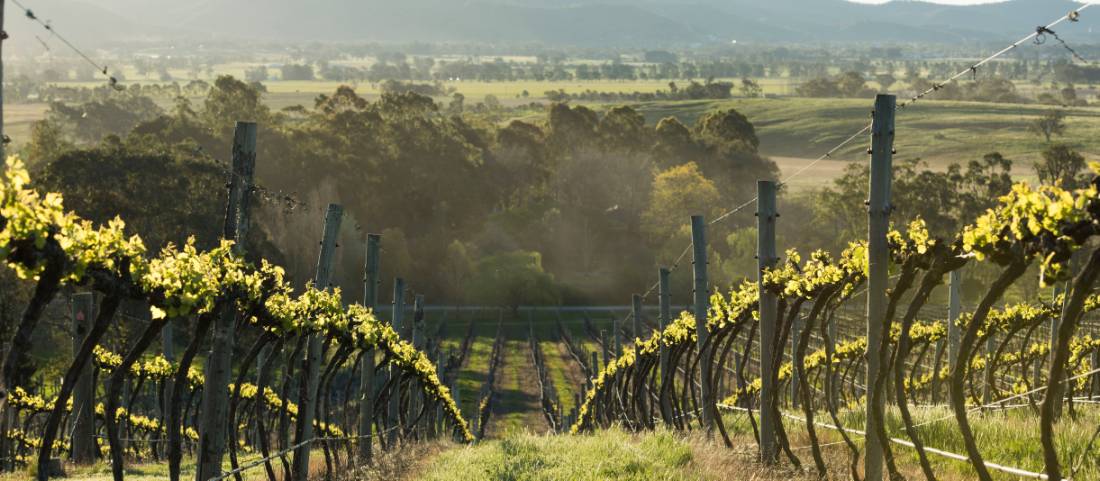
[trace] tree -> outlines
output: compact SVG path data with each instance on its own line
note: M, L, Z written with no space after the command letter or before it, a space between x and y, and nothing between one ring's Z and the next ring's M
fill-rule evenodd
M53 122L64 131L73 135L77 140L88 143L94 143L109 135L123 136L140 123L153 119L162 113L160 109L151 98L127 91L118 95L111 95L84 103L79 103L70 105L63 102L52 102L46 116L49 121Z
M1041 153L1042 161L1034 163L1034 169L1039 179L1042 184L1055 186L1065 189L1071 189L1081 187L1088 183L1087 175L1083 179L1081 174L1086 168L1086 159L1079 153L1062 144L1051 145Z
M31 165L50 162L58 158L63 153L73 147L71 142L66 139L63 130L58 123L44 119L32 123L31 138L26 147L27 159Z
M455 238L447 247L444 261L440 267L441 273L444 277L445 294L447 299L462 300L469 281L474 272L475 264L471 257L470 246Z
M453 94L447 110L453 115L460 115L464 110L465 95L457 92Z
M887 91L897 80L892 74L888 73L875 74L875 80L879 85L881 91Z
M483 102L486 107L490 110L497 110L501 108L501 103L498 97L492 94L487 94L484 98Z
M842 96L850 98L865 97L870 96L873 92L866 86L866 81L859 72L851 71L842 74L836 79L838 90Z
M707 113L698 119L695 125L695 130L698 135L706 139L723 143L742 143L750 150L755 152L759 145L759 140L756 135L754 126L744 115L734 109L727 109Z
M244 75L247 82L261 82L269 80L269 73L265 65L260 65L253 68L246 69Z
M714 214L721 197L715 184L706 178L695 163L690 162L661 172L655 176L649 205L643 214L643 227L651 237L661 243L672 235L682 230L686 224L686 219L695 214Z
M1041 116L1033 120L1029 125L1029 130L1033 133L1043 136L1046 142L1050 142L1053 135L1060 136L1064 134L1066 127L1064 120L1065 114L1062 110L1051 109L1042 114Z
M230 76L220 76L215 81L214 85L208 92L204 104L203 115L206 125L217 131L228 131L238 121L252 121L263 124L269 119L270 113L268 106L262 101L262 94L254 85L245 83Z
M605 149L629 151L640 150L647 150L653 138L649 135L651 131L646 128L644 116L629 106L617 106L608 111L599 122L597 129L602 141L602 145Z
M495 305L509 307L516 311L521 305L553 305L560 302L560 295L552 275L543 270L541 255L536 252L514 251L485 257L478 261L474 275L471 281L474 301L484 305Z
M312 80L315 78L312 66L305 64L286 64L281 67L281 79L284 81L307 81Z
M740 89L743 96L751 98L760 97L764 91L757 82L748 78L743 78L741 81L741 85Z

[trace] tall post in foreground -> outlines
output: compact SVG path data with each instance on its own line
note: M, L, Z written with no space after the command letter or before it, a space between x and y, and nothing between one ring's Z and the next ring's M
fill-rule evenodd
M637 294L632 294L632 301L633 335L635 339L644 339L642 317L643 319L643 308L641 295Z
M305 443L295 449L293 463L294 481L308 481L309 467L309 457L313 442L306 442L314 438L313 427L315 408L318 397L319 371L323 358L322 335L314 333L309 335L307 342L307 351L303 360L302 372L306 374L306 378L300 385L297 422L296 427L296 443ZM336 244L343 215L343 207L337 204L329 204L324 222L323 235L314 283L317 289L329 290L332 267L335 256Z
M643 339L642 326L643 308L641 295L637 294L632 294L632 301L633 336L637 343ZM650 396L649 384L644 387L645 392L638 402L638 406L641 412L646 413L650 412L649 404L648 400Z
M878 349L884 334L886 296L889 280L888 266L889 258L887 239L890 211L890 193L892 174L892 157L896 98L891 95L877 95L873 116L868 216L868 246L869 264L867 318L867 344L868 348L866 385L874 392L873 384L881 368ZM883 468L883 450L878 442L867 442L865 449L865 481L881 481ZM871 436L879 429L871 412L884 412L886 396L871 392L867 399L876 399L868 404L868 412L865 431Z
M671 304L670 281L670 270L662 266L659 270L659 307L658 328L662 333L666 326L671 323ZM659 370L661 382L662 392L669 381L668 364L668 353L664 343L661 343L659 356ZM665 395L660 398L662 414L667 414L671 413L670 401Z
M796 314L792 319L792 324L790 334L790 344L789 346L792 363L798 361L795 359L798 341L803 329L802 317L801 314ZM799 396L800 379L799 374L797 369L792 369L791 375L790 396L790 405L796 408L799 406L800 394Z
M390 429L387 437L388 441L387 446L392 450L397 438L399 429L394 429L400 422L399 410L400 406L400 385L394 380L393 390L389 397L387 429ZM399 334L403 332L403 318L405 302L404 298L405 286L403 278L395 278L393 285L393 298L391 323L393 330ZM399 372L392 364L388 373L392 381L400 376Z
M408 323L410 331L410 341L417 350L424 350L423 334L425 329L424 324L424 294L416 294L414 297L414 302L412 322ZM422 392L417 381L411 381L409 386L414 385L418 386L416 389L410 389L408 400L408 411L413 418L420 412L422 404L421 401ZM414 439L418 439L422 435L423 421L413 426Z
M961 313L961 274L958 269L949 273L949 289L948 322L947 330L949 363L953 367L958 357L959 344L961 337L961 333L957 322Z
M696 322L697 338L700 359L707 359L707 354L703 348L708 335L706 324L707 315L709 308L709 289L707 271L706 235L706 223L701 215L692 215L691 220L691 230L693 246L693 267L694 313ZM711 363L700 361L700 383L702 408L701 419L709 434L713 426L712 419L712 413L714 401L711 394L711 387L708 381L711 377Z
M605 366L610 363L612 346L611 345L606 330L600 330L600 334L602 350L603 365Z
M777 261L775 241L776 219L776 184L772 181L757 181L758 199L757 203L758 243L757 250L758 270L759 322L761 362L761 401L763 406L761 410L760 449L761 462L774 464L778 458L777 426L780 421L769 407L773 405L776 395L777 374L773 360L776 355L778 304L776 295L765 289L763 284L764 270L774 266Z
M931 385L931 401L933 405L939 404L941 392L940 374L941 370L938 360L942 359L946 350L948 368L953 367L957 356L960 331L956 323L961 311L960 282L961 273L956 270L949 273L948 293L947 334L946 339L941 339L937 342L934 356L935 360Z
M359 420L359 455L368 466L372 463L373 447L373 435L374 387L375 351L371 349L364 352L361 360L360 385L361 394ZM380 250L381 236L377 234L368 234L367 239L364 283L363 306L373 311L377 309L380 263Z
M91 372L92 366L89 362L83 368L77 380L72 399L73 412L70 416L73 420L71 439L71 458L74 463L84 465L94 463L97 450L95 442L95 402L94 397L95 387ZM74 354L79 350L88 332L95 312L94 303L94 295L90 292L81 292L72 295L72 306L73 350Z
M214 325L213 338L205 367L205 382L202 400L202 415L199 428L199 442L196 481L205 481L220 475L227 440L228 390L232 367L232 354L234 343L234 330L238 313L235 299L231 296L221 306ZM257 124L249 122L237 122L232 147L232 162L228 182L228 200L224 222L223 238L234 241L233 252L236 256L243 256L249 221L250 201L256 157Z
M614 357L617 358L622 355L622 329L621 322L617 316L613 316L612 320L614 341Z

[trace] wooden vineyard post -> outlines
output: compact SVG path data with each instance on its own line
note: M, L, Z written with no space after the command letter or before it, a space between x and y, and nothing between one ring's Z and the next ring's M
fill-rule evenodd
M602 347L603 361L603 365L605 366L610 363L611 355L611 346L609 343L609 339L606 330L601 330L600 333Z
M642 328L643 324L642 322L643 314L642 297L638 294L632 294L631 315L633 319L633 336L636 342L640 342L643 338ZM640 397L638 401L638 406L642 413L651 413L648 400L650 396L650 391L647 384L645 388L645 392Z
M961 274L959 270L954 270L949 273L948 293L949 297L948 301L947 332L946 342L942 339L937 343L935 359L941 359L946 345L947 359L949 368L953 367L957 358L959 343L961 337L959 328L956 323L961 312ZM939 377L941 366L935 363L931 386L932 401L934 405L939 403L941 386Z
M401 375L395 366L391 366L388 374L391 383L394 383L389 399L388 408L388 420L386 424L388 431L387 437L388 441L387 446L392 450L396 441L399 429L394 429L399 426L400 390L396 380ZM394 331L400 334L403 330L404 298L405 287L403 278L395 278L393 285L393 299L391 315L391 324Z
M95 388L92 372L92 363L87 363L81 371L74 390L72 401L73 410L70 416L73 421L71 440L72 449L71 458L74 463L84 465L94 463L97 451L95 440ZM90 328L95 312L94 294L90 292L72 294L72 306L73 350L74 354L79 350Z
M614 349L613 354L616 359L623 354L622 347L622 328L620 319L616 316L613 315L612 320L614 344Z
M443 420L443 412L441 403L436 403L436 407L433 414L432 418L428 424L428 428L431 436L436 437L442 432ZM441 349L436 352L435 364L438 374L442 375L442 368L444 360L444 355ZM446 381L441 375L440 380L441 385L445 385Z
M221 475L222 461L225 453L229 425L226 421L229 398L228 388L231 375L235 325L237 317L236 300L232 296L221 304L221 312L215 314L213 338L205 367L205 381L202 399L202 414L199 427L199 443L196 470L196 481L203 481ZM234 255L243 257L249 222L251 192L255 168L257 131L255 122L237 122L232 147L232 163L228 181L229 191L224 223L223 238L235 242L232 248Z
M948 323L947 329L948 335L948 351L950 364L953 366L957 359L961 337L960 329L957 322L961 313L961 273L957 270L950 272L949 279L949 290Z
M309 469L309 459L312 443L308 441L314 438L313 424L316 404L318 397L319 372L323 359L322 335L314 333L307 338L307 348L303 360L302 369L306 377L300 384L297 421L296 426L296 443L306 443L294 449L293 468L294 481L308 481ZM329 204L325 218L320 252L314 282L315 288L329 290L330 280L338 236L343 215L343 207L337 204Z
M663 267L659 268L659 281L658 285L659 293L659 306L658 327L659 331L663 333L667 325L671 323L670 269ZM661 342L659 356L659 373L661 382L660 385L663 393L665 387L670 380L671 376L668 370L668 353L664 343ZM671 411L670 399L666 396L660 396L660 407L662 415L669 416L665 419L670 419Z
M586 384L586 389L591 389L594 379L600 371L600 365L597 351L591 351L591 362L592 376L587 379Z
M758 181L757 186L758 194L757 211L758 237L757 253L758 269L757 273L759 306L759 330L761 385L760 457L762 462L768 464L775 463L778 459L777 425L780 421L769 407L773 405L776 395L777 374L771 361L775 356L778 322L778 301L776 295L765 289L763 282L765 270L774 266L777 259L775 241L776 209L776 186L774 181Z
M645 339L642 331L643 327L643 308L641 295L637 294L632 294L633 337L637 339Z
M415 347L419 350L424 347L424 342L423 337L425 328L424 323L424 294L416 294L414 298L413 317L413 321L410 326L411 332L411 341Z
M372 464L373 446L373 417L375 396L373 387L374 383L375 355L374 349L369 349L362 355L360 370L360 386L361 394L359 420L359 455L367 465ZM372 311L376 311L378 299L381 236L377 234L368 234L367 239L364 284L363 305Z
M706 225L702 215L692 215L691 220L691 226L693 257L693 268L694 312L696 323L698 350L702 360L707 358L707 354L704 350L705 342L708 336L706 325L707 315L709 308L709 292L707 270L706 235ZM711 387L708 381L711 377L711 367L709 362L700 362L700 391L702 405L701 420L709 435L713 427L712 412L714 401L711 394Z
M790 354L792 361L792 366L797 362L796 355L797 345L803 329L802 316L800 312L792 317L792 323L790 335ZM792 369L790 387L790 405L795 408L799 407L799 386L800 381L799 374L797 369Z
M885 412L885 397L874 393L873 386L881 368L878 349L883 339L886 304L886 293L889 282L889 248L887 242L890 212L890 193L892 173L892 156L896 97L881 94L877 97L873 114L868 217L868 252L869 270L867 296L867 373L865 385L870 389L868 399L875 398L874 402L868 402L865 431L869 437L879 430L872 412ZM879 442L868 442L865 446L865 481L881 481L883 468L883 449Z
M1072 281L1066 281L1063 285L1060 295L1064 296L1059 314L1052 317L1049 345L1049 361L1048 366L1054 364L1054 357L1057 350L1057 340L1062 321L1065 316L1071 294L1073 290L1073 286ZM1060 419L1063 404L1062 399L1064 391L1064 385L1055 385L1048 391L1043 396L1053 396L1056 401L1054 405L1054 419ZM1072 278L1075 274L1076 264L1075 256L1071 256L1068 262L1068 269ZM1039 385L1040 376L1037 376L1036 383Z
M451 391L452 397L460 414L462 413L462 407L463 405L458 373L457 369L453 378L452 377L451 387ZM456 430L455 436L456 440L459 437Z
M1091 377L1091 383L1090 400L1100 395L1100 373L1094 373ZM1091 355L1091 368L1094 369L1100 368L1100 350L1094 350Z
M836 353L836 347L838 335L838 325L834 311L828 318L826 322L828 323L827 327L828 339L826 342L825 348L828 352L829 359L835 359ZM833 369L828 371L831 382L831 388L827 395L834 406L839 398L838 373Z
M424 311L423 307L424 299L424 295L420 294L414 295L413 316L412 322L409 323L410 335L410 341L417 350L423 350L424 346L423 336L425 328L424 325ZM416 389L411 389L409 393L409 412L411 418L415 418L421 409L422 403L422 390L418 388ZM423 423L419 423L413 426L416 435L422 435L423 431ZM419 382L414 381L412 382L419 385Z

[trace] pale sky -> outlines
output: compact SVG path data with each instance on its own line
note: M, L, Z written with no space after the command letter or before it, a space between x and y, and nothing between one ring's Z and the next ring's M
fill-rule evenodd
M964 5L984 3L994 3L998 1L1004 1L1002 0L926 0L933 3L956 5ZM849 0L858 3L870 3L879 4L887 2L891 0Z

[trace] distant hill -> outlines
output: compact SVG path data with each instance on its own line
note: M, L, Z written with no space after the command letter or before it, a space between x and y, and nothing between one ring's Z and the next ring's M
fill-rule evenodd
M946 6L916 1L900 0L881 5L856 4L841 0L479 0L198 0L187 2L164 0L36 0L26 2L69 34L87 41L108 41L138 38L168 38L201 41L208 38L307 41L342 41L536 43L554 45L655 47L730 42L785 42L858 41L865 42L1002 40L1012 38L1079 5L1069 0L1016 0L977 6ZM1087 28L1068 28L1066 37L1091 41L1096 36ZM30 23L11 15L9 31L26 32ZM1091 24L1093 14L1100 20L1100 8L1084 12L1084 22Z

